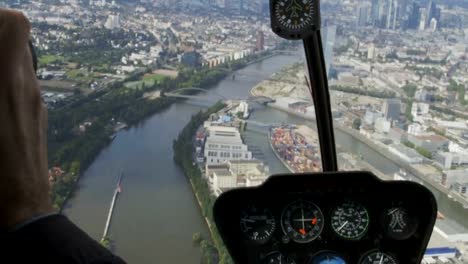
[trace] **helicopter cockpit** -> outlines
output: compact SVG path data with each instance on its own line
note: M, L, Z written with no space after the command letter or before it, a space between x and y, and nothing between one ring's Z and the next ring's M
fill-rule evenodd
M320 34L320 12L319 1L270 0L271 25L273 32L283 38L294 40L303 40L304 44L309 76L306 77L315 106L323 169L325 173L273 176L260 187L236 189L223 193L218 199L214 208L214 215L217 227L235 263L340 264L348 263L375 264L421 263L434 226L437 214L437 206L435 198L427 188L413 182L382 181L370 172L337 172L337 163L330 100Z

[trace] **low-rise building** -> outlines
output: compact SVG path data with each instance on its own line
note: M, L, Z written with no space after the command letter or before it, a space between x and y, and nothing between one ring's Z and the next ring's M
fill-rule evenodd
M442 184L445 186L450 187L457 183L459 183L463 185L468 183L468 169L462 169L460 170L452 170L444 171L443 175L442 176Z
M445 169L449 169L453 166L457 166L468 165L468 154L464 153L441 152L440 152L437 152L435 156L434 155L435 160L441 168Z
M214 194L217 196L226 191L234 188L243 187L248 187L257 186L263 183L269 175L269 167L259 160L235 160L217 165L206 165L206 177L208 177L211 188Z
M408 141L412 143L416 146L422 148L423 148L431 152L434 152L442 148L446 147L448 148L449 143L448 139L442 136L438 135L424 135L420 136L408 135Z
M400 158L407 162L411 164L415 164L422 163L424 159L418 152L413 149L410 148L400 144L393 144L388 147L388 148L391 152Z
M252 152L248 150L248 146L244 144L241 138L240 133L235 127L209 126L208 129L209 136L207 137L205 145L204 154L207 165L219 164L224 163L231 160L252 160Z
M245 178L246 187L257 186L261 184L266 180L269 175L269 167L261 161L253 159L255 160L233 160L228 162L231 170L233 172L239 176Z

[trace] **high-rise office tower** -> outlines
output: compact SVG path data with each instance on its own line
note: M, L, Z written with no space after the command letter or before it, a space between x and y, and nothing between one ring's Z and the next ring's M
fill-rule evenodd
M436 3L432 0L430 0L427 7L426 11L425 20L425 26L426 28L430 26L430 21L431 23L432 18L436 18L438 20L436 17L437 12L437 8Z
M395 121L399 120L401 112L401 101L398 99L387 99L384 103L382 109L384 116L387 120L395 120Z
M358 16L357 25L360 27L366 26L368 24L369 18L369 6L365 4L363 4L358 6Z
M333 60L333 50L336 38L337 25L326 25L323 31L324 33L322 36L322 40L324 52L325 61L327 73L328 74L330 73L331 65L331 64Z
M430 24L429 28L430 28L432 32L433 32L437 31L438 27L438 20L437 22L436 18L432 18Z
M399 7L398 6L398 1L396 0L388 0L387 3L386 22L386 28L395 30L397 25L398 11Z
M421 15L419 3L413 2L409 15L408 20L408 28L411 29L418 29Z
M421 13L419 25L419 30L422 31L426 29L427 13L426 9L422 8L424 9L421 9Z
M264 49L264 41L265 43L264 36L264 32L262 30L258 30L257 32L256 39L256 51L263 51Z
M407 15L408 12L409 0L400 0L399 3L399 18L401 18Z
M380 18L381 4L382 0L372 0L371 9L371 21L374 26L377 25Z

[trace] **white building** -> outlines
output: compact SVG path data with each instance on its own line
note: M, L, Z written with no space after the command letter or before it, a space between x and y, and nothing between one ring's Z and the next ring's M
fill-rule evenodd
M109 15L109 16L106 21L104 26L108 29L116 29L120 28L120 18L119 14L114 14L116 15Z
M269 175L269 167L261 161L253 159L255 160L233 160L228 162L231 171L235 174L241 177L245 178L245 186L247 187L258 186L266 180Z
M374 124L377 119L383 117L383 114L379 112L368 110L367 110L364 117L364 123L370 125Z
M468 165L468 154L464 153L459 153L443 152L439 152L435 155L435 159L438 164L444 169L449 169L453 166L457 166Z
M430 106L429 104L425 103L413 103L412 107L411 112L413 116L422 115L424 115L429 114Z
M377 58L378 51L376 47L372 44L368 49L367 58L368 60L375 61Z
M445 186L449 187L456 183L464 184L468 183L468 169L461 169L459 170L452 170L444 171L442 178L442 184Z
M250 113L249 112L249 106L247 102L245 101L241 101L239 105L236 110L237 110L237 113L242 113L244 119L248 118Z
M235 160L252 160L252 153L248 150L248 146L243 143L239 131L234 127L230 127L212 126L208 127L209 135L206 140L204 154L206 160L206 164L209 165L225 163L226 161Z
M418 123L413 123L408 126L407 134L408 133L409 135L420 136L427 135L426 130L426 128Z
M411 111L411 114L416 122L419 122L424 123L424 121L432 119L429 113L430 105L426 103L413 103Z
M437 31L438 25L438 21L434 18L432 18L430 22L430 28L432 32L433 32Z
M257 186L263 183L269 177L269 167L259 160L234 160L218 165L206 165L206 175L208 176L210 185L213 192L217 196L226 191L234 188L243 187L248 187Z
M237 187L238 185L237 180L238 182L238 177L230 171L217 171L213 173L213 182L212 189L216 196L218 196L222 193L226 191Z
M391 126L391 122L382 117L376 119L374 127L375 131L379 133L388 133L390 130Z

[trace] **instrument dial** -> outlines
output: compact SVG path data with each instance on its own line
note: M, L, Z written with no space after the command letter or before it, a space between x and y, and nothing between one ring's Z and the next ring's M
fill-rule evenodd
M369 215L367 209L359 203L351 201L347 201L337 207L332 211L331 218L331 225L336 234L343 238L351 240L357 240L363 237L368 230L369 222Z
M303 201L297 201L287 206L283 211L281 218L281 223L283 231L286 234L294 241L300 243L307 243L312 241L316 239L321 234L324 224L324 217L322 213L318 207L314 204L309 202Z
M265 258L264 264L295 264L296 262L291 258L285 256L281 253L279 252L275 252L270 254Z
M274 8L274 12L277 23L283 28L289 31L293 32L300 31L307 28L312 26L314 23L314 17L316 16L316 12L314 2L317 0L278 0Z
M249 240L254 242L263 243L268 241L272 236L276 228L276 222L270 210L263 208L258 208L254 206L250 206L241 212L240 225L241 230L245 237Z
M345 260L339 255L337 253L329 251L324 252L320 253L314 257L310 263L311 264L346 264Z
M397 260L392 256L389 254L378 251L373 251L363 256L359 262L359 264L398 264Z
M409 214L405 208L401 207L396 207L388 209L384 212L383 219L383 226L385 230L385 234L390 238L396 240L404 240L409 238L416 232L418 224L417 218Z

